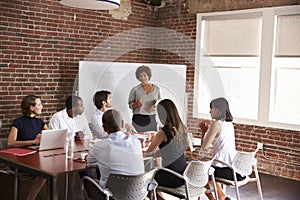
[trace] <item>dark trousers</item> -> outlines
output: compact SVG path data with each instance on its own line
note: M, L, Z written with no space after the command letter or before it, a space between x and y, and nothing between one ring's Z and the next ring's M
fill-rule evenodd
M155 131L157 131L157 128L156 115L146 115L134 114L132 118L132 124L134 128L135 128L137 132Z
M80 179L84 176L89 176L90 178L94 178L93 175L92 171L90 170L84 170L86 171L82 171L78 172L80 177Z
M184 184L184 181L178 177L170 173L165 171L159 170L155 175L155 180L159 186L163 186L167 187L174 188L181 186Z
M228 167L221 167L211 166L215 169L214 176L217 177L222 178L230 180L234 180L233 177L233 173L232 169L231 169ZM240 174L236 173L237 180L240 181L246 178L245 176L241 176Z

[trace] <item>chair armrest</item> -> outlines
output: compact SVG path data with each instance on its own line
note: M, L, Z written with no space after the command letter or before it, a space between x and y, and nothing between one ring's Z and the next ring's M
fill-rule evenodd
M106 188L104 189L100 187L103 193L110 197L110 196L114 196L113 195L110 189L108 188Z
M215 169L212 167L210 167L208 173L208 175L214 175L214 173Z
M0 170L0 173L4 174L11 175L10 173L5 170Z
M174 171L167 168L161 167L160 167L157 169L165 171L172 174L177 177L185 180L186 181L187 181L185 177L182 175Z
M254 158L252 160L252 166L256 166L257 164L257 160L258 159Z
M147 191L154 191L158 185L156 181L155 180L151 180L153 181L150 181L147 187Z
M9 170L0 170L0 173L9 175L13 175L14 177L15 173L13 171Z
M230 165L220 160L216 159L214 161L218 162L226 166L227 167L231 168L232 169L234 168Z

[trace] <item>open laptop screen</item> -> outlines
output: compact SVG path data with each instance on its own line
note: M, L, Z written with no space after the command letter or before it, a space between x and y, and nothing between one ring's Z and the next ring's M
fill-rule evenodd
M57 130L43 130L41 136L40 145L30 146L27 148L38 150L48 150L52 149L63 148L64 146L67 134L68 129L59 129Z

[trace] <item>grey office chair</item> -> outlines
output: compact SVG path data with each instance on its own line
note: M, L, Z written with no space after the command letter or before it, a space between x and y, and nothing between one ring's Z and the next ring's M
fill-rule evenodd
M112 200L141 200L145 199L150 191L151 194L151 199L156 200L156 195L155 190L157 185L154 180L154 176L157 169L154 169L141 175L130 175L110 174L110 175L107 181L106 186L104 189L100 187L99 183L95 180L89 177L85 176L82 179L82 193L83 197L90 199Z
M106 184L106 189L110 191L112 196L111 197L112 199L117 200L141 200L146 199L147 196L150 191L151 197L151 199L156 200L156 191L157 184L154 180L154 177L157 170L157 168L156 168L141 175L128 175L110 174Z
M213 159L206 161L195 160L189 161L188 165L183 174L183 175L166 168L160 168L160 170L163 170L168 172L184 180L184 185L181 186L176 188L171 188L162 186L158 186L157 188L158 190L181 199L194 199L195 197L199 197L198 198L206 193L214 193L216 199L218 200L214 176L214 170L211 166ZM213 184L213 188L209 190L208 190L204 187L208 184L209 176L211 176Z
M13 199L14 197L14 178L15 176L14 171L10 170L10 168L6 165L4 164L0 164L0 181L2 186L0 191L0 193L5 196L2 196L3 199ZM7 144L7 138L0 138L0 149L5 149L8 147ZM1 126L0 128L1 130Z

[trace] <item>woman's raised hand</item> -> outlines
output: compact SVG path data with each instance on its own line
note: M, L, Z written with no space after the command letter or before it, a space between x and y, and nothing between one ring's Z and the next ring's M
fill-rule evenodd
M205 136L203 135L207 132L208 128L208 122L207 122L204 120L200 120L199 123L199 127L201 131L203 136Z

